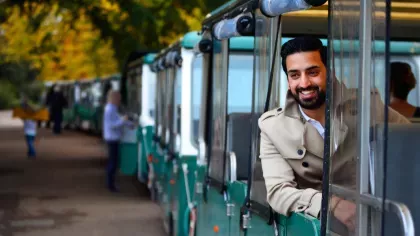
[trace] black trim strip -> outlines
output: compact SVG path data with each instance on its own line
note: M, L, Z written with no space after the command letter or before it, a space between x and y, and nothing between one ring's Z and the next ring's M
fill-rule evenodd
M276 214L270 205L268 208L257 202L251 200L252 174L253 167L251 169L251 174L249 174L250 178L248 179L248 183L247 194L244 203L243 208L247 208L249 211L254 212L262 217L267 220L268 225L276 224L276 220L275 220L277 213ZM282 17L281 14L278 18L274 49L273 54L273 58L270 70L270 74L267 94L264 106L264 112L268 112L271 96L272 85L274 78L274 73L276 62L276 57L279 45L280 32L281 28L281 21ZM264 208L267 208L267 214L265 213Z
M207 108L206 114L205 141L208 145L206 151L207 160L206 161L207 166L205 176L203 187L203 201L207 204L208 198L208 193L207 188L209 185L210 180L209 179L209 170L211 154L212 140L212 129L213 121L212 123L213 105L213 67L214 47L214 43L212 40L212 48L209 54L209 64L207 90L207 105L206 110Z
M324 145L323 164L322 187L322 196L320 216L321 217L320 222L321 220L320 235L322 236L326 236L327 228L327 224L329 205L329 191L330 157L330 143L331 115L330 117L332 98L332 88L333 90L332 82L332 78L334 78L332 67L334 66L333 61L333 48L331 47L332 43L332 17L333 11L332 4L328 4L328 41L327 48L328 54L327 67L328 71L326 91L326 98L325 102L326 106L325 111L325 122Z
M387 192L386 177L388 173L387 161L388 143L388 128L389 116L388 111L389 113L390 93L390 55L391 21L391 0L385 0L385 67L386 65L385 76L386 80L385 87L384 118L384 128L383 137L384 143L383 150L384 160L383 169L384 177L382 178L383 190L382 195L384 199L387 199L386 192ZM385 206L385 200L382 203L382 211L381 218L382 216L381 229L381 235L385 235L385 210L384 212Z

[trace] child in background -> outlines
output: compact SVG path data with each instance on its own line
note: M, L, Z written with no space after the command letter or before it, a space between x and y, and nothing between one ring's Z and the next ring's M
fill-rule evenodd
M36 121L28 119L23 119L24 125L24 129L25 137L27 144L28 148L28 152L27 155L29 159L35 159L36 155L34 143L36 135L37 127ZM26 95L22 95L22 101L21 105L24 110L28 112L34 112L34 110L29 104Z

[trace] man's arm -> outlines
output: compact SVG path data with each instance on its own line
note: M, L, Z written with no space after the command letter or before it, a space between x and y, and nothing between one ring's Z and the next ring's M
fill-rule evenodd
M263 173L267 190L267 201L274 210L279 213L288 216L292 211L299 212L303 212L314 217L318 217L321 207L322 194L318 191L314 189L297 189L293 169L282 156L267 136L265 132L261 129L260 157L261 159ZM261 127L261 121L260 123L260 129Z

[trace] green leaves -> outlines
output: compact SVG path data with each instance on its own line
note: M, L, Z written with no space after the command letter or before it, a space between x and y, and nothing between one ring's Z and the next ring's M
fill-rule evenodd
M225 2L225 0L105 0L49 0L45 1L37 0L6 0L0 3L0 25L6 23L11 17L20 18L15 16L14 7L18 7L21 20L26 28L23 37L29 38L21 41L26 45L34 42L28 39L33 35L39 34L36 46L27 48L29 54L41 55L60 51L60 44L66 37L66 33L62 28L79 33L88 30L99 33L98 37L112 47L114 57L118 64L118 68L122 68L126 58L131 51L138 50L158 50L172 43L185 33L192 30L199 30L203 19L205 15ZM81 29L77 25L81 20L91 24L93 28ZM97 38L92 41L99 42ZM95 50L100 49L95 45Z

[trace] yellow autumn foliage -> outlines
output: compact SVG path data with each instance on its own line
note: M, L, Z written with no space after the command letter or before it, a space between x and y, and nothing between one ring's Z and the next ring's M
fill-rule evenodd
M31 62L31 66L39 70L38 80L52 80L73 79L95 77L116 73L118 70L118 64L114 57L114 53L111 40L101 39L99 30L94 28L88 17L81 10L79 19L72 19L72 17L67 11L59 11L58 5L48 6L41 4L36 4L32 3L31 7L25 5L23 11L17 7L10 9L11 13L7 20L2 24L0 24L0 28L3 33L2 44L0 48L0 53L4 58L5 61L27 61ZM33 33L31 30L31 19L29 13L33 16L39 15L43 11L49 11L48 16L44 18L38 28ZM112 9L114 5L103 5ZM73 20L73 24L69 23Z
M18 4L14 7L9 8L6 21L0 24L0 63L9 62L30 62L31 67L38 70L38 80L55 80L89 78L102 76L117 73L124 65L127 56L134 50L157 50L171 44L184 35L187 31L200 30L202 21L209 9L205 7L209 5L216 5L213 0L196 0L188 2L176 0L168 2L164 0L132 0L128 3L123 0L68 1L62 0L44 2L33 0L23 0L23 6ZM43 22L36 22L37 17ZM102 38L101 33L108 39ZM90 20L94 20L95 24Z

